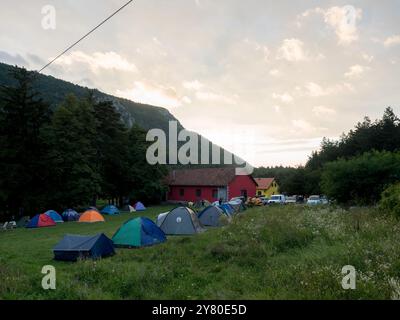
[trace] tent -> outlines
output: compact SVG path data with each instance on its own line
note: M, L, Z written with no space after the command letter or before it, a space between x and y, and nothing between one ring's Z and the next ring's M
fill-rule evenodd
M135 204L135 210L138 211L145 211L146 209L146 207L142 204L144 203L138 202Z
M91 223L100 222L104 222L105 220L102 215L98 212L94 210L87 210L80 216L79 221L80 222Z
M198 209L201 208L207 207L211 205L211 203L209 201L205 200L198 200L200 201L196 201L194 204L194 208Z
M130 219L122 225L112 238L113 242L116 247L129 247L127 248L149 246L161 243L167 240L165 235L163 231L151 220L143 217L138 218Z
M56 211L52 210L49 210L45 212L45 214L52 218L56 223L62 223L64 222L62 218Z
M202 210L198 215L198 217L201 223L205 226L217 227L222 225L223 224L223 220L225 219L229 222L230 216L226 214L219 208L215 206L208 206L208 207Z
M26 227L30 220L30 217L28 216L24 216L20 218L17 222L17 228L24 227Z
M234 208L229 204L228 203L224 203L224 204L218 206L222 211L229 215L233 215L235 212Z
M100 212L96 207L92 206L89 207L85 210L89 211L87 210L93 210L99 212Z
M68 222L69 221L78 221L80 217L79 213L72 209L66 209L62 214L63 219Z
M120 213L118 208L116 206L112 205L107 205L107 206L103 208L101 212L102 214L113 215L118 214Z
M130 205L126 205L123 207L123 211L127 211L131 213L136 211L134 207Z
M38 214L31 219L27 225L26 228L36 228L49 227L56 226L56 222L49 216L45 214Z
M53 248L54 256L54 260L69 261L75 261L81 258L89 258L96 259L109 256L115 253L112 241L108 237L103 234L99 234L94 236L90 236L72 235L68 234Z
M162 214L158 216L157 220L157 224L165 234L172 235L191 235L200 232L204 231L203 227L198 219L197 215L192 209L185 207L177 207L166 214Z

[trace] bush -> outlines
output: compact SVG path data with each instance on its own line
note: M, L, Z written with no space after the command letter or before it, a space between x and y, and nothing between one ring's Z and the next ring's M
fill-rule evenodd
M393 215L398 218L400 218L400 183L399 183L392 185L385 190L382 194L382 197L379 204L380 208L385 211Z
M342 159L326 164L323 170L321 183L323 191L328 197L336 199L340 203L364 205L374 204L378 202L381 194L387 185L393 184L400 180L400 153L372 151L350 159Z

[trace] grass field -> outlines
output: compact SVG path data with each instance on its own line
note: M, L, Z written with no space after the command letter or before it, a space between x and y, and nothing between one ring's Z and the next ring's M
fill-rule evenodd
M92 224L66 223L57 227L31 230L23 229L0 232L0 299L7 299L400 299L400 223L372 209L355 209L350 211L334 208L313 208L285 206L250 209L235 218L229 226L208 231L192 237L169 237L165 244L142 249L117 249L116 256L96 261L82 261L75 263L57 262L53 260L52 247L67 233L90 235L102 232L111 237L122 223L136 214L123 214L113 217L106 217L107 223ZM57 272L57 290L45 290L41 289L42 265L55 265ZM357 290L344 290L341 285L342 275L341 270L344 265L353 265L357 271ZM143 215L153 218L159 213L167 211L168 207L153 207Z

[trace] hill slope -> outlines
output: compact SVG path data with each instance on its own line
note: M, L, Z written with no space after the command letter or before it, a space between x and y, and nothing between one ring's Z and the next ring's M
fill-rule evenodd
M115 107L119 112L126 125L130 127L135 123L146 130L154 128L160 128L164 130L168 130L168 122L174 120L179 122L169 111L163 108L133 102L129 100L109 95L95 89L95 96L100 100L109 100L113 101ZM49 76L37 74L37 79L35 84L36 88L46 102L55 108L62 102L67 95L72 93L78 97L84 97L89 89L72 83ZM6 64L0 63L0 85L13 85L13 80L9 73L16 67ZM179 124L182 129L183 127Z

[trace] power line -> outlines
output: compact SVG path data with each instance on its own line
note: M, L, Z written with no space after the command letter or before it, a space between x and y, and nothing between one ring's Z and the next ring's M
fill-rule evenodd
M104 20L91 30L78 40L74 43L71 45L61 53L48 63L41 69L39 70L39 74L40 73L49 66L66 53L83 40L100 27L114 16L117 14L135 0L131 0L117 10Z

